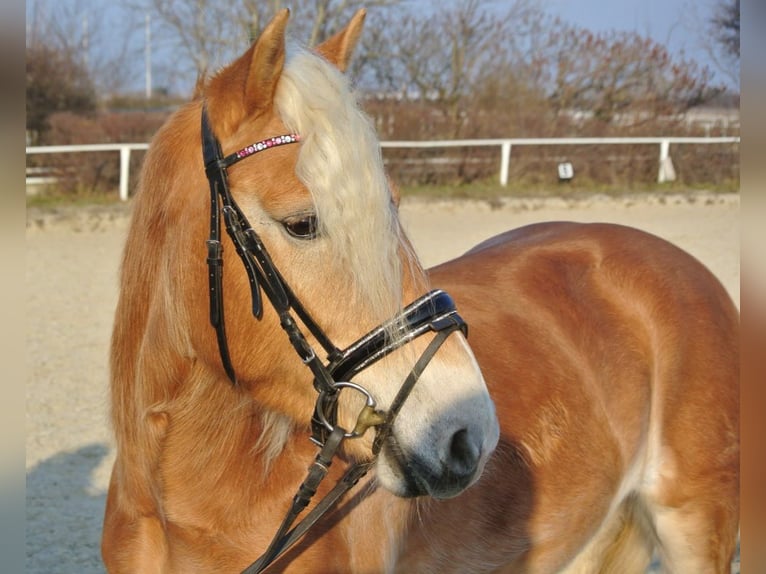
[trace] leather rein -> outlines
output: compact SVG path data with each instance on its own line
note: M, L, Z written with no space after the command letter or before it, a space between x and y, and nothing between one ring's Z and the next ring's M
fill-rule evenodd
M225 327L223 299L223 244L221 240L221 219L249 278L253 316L260 321L263 315L263 292L278 315L281 326L301 361L311 370L318 396L311 422L311 439L320 449L269 547L243 574L255 574L263 571L290 547L366 474L390 433L396 416L425 368L449 335L458 329L467 335L467 326L456 310L453 300L445 291L431 291L408 305L398 315L374 329L344 349L338 348L310 315L277 269L260 237L250 224L230 192L227 171L230 166L252 155L275 147L300 142L299 134L288 134L263 140L226 156L212 130L206 109L203 104L201 126L204 167L210 186L210 234L207 244L211 324L215 328L223 368L234 387L239 385L229 352ZM394 351L426 333L436 334L406 378L388 410L381 412L369 390L351 380L355 375ZM293 526L299 514L306 508L326 474L343 440L362 436L370 427L376 428L371 461L352 464L338 483L297 525ZM339 395L343 389L351 389L365 396L365 405L358 417L354 429L348 431L337 425L337 407ZM296 316L326 353L326 363L321 360L297 323Z

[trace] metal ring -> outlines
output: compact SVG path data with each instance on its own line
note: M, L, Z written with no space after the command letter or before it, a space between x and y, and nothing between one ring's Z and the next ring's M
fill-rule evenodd
M338 381L333 384L333 389L351 388L366 396L366 407L375 408L376 402L369 391L360 385L352 382L342 381ZM328 392L323 390L319 394L317 401L317 407L316 411L319 419L322 424L329 432L333 432L335 427L328 421L324 411L324 402ZM345 432L343 438L350 438L358 436L353 432Z

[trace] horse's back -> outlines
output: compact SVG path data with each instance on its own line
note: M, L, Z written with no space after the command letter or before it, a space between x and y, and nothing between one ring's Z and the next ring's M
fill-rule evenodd
M517 229L486 241L459 258L429 270L433 285L450 291L469 326L469 340L492 393L501 426L500 445L479 485L456 500L431 505L433 511L481 533L486 543L472 550L485 564L524 566L530 571L557 571L575 556L574 571L605 571L610 556L619 562L619 541L629 539L628 527L643 531L630 544L644 546L639 563L650 558L653 531L661 539L669 565L682 571L724 571L734 547L738 521L738 313L723 287L699 261L664 240L631 228L606 224L544 223ZM455 541L451 548L436 550L459 564L462 545ZM472 505L481 510L464 515Z

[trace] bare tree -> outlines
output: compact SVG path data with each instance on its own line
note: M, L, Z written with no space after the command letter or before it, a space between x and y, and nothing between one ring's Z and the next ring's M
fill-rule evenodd
M471 124L481 131L475 135L482 137L502 137L507 135L541 137L558 135L556 123L552 116L548 99L551 91L550 71L552 54L557 43L555 31L561 26L560 21L543 10L538 2L515 1L502 16L508 24L484 73L481 82L474 85L472 120Z
M90 77L97 95L101 97L124 90L135 77L134 69L130 64L132 58L131 35L132 23L121 14L119 26L107 18L116 15L104 9L103 3L96 0L71 0L67 2L59 2L55 0L30 0L32 17L27 24L27 49L34 49L41 45L66 55L68 59L78 64Z
M48 130L50 115L60 111L69 111L82 114L94 111L96 107L95 91L90 77L84 67L69 52L58 50L39 41L27 48L26 57L26 126L35 144L40 143Z
M740 65L740 0L718 0L714 13L710 20L707 30L714 43L705 42L709 56L718 70L731 80L735 85L739 85Z
M398 92L397 103L392 102L383 113L381 101L374 104L379 125L389 137L498 137L503 135L552 136L583 128L585 119L593 130L640 129L659 118L679 118L684 111L713 95L709 71L682 56L673 56L665 46L635 33L594 33L559 20L544 11L537 2L522 0L497 4L468 0L462 0L446 5L431 5L429 14L402 12L377 40L383 54L375 81L391 100L391 92Z
M173 84L179 82L179 78L194 79L194 75L204 78L235 55L242 46L247 46L254 27L259 27L261 13L257 3L246 0L236 0L232 2L218 3L207 0L146 0L139 3L128 3L129 7L137 14L148 14L151 18L156 53L164 53L165 58L154 58L168 62L162 70L166 83ZM267 5L278 5L282 2L276 1Z
M712 0L708 3L690 3L686 16L686 25L692 36L696 37L696 46L704 55L718 75L723 78L729 85L729 90L738 91L740 76L740 60L739 56L740 40L740 0Z
M531 9L532 2L517 0L504 9L500 5L474 0L459 0L449 4L430 5L430 14L403 12L390 25L388 34L377 42L384 47L380 65L376 70L378 84L385 90L399 92L400 98L418 100L420 104L438 112L440 117L431 122L425 113L421 135L433 135L435 131L446 137L458 137L464 134L468 108L478 92L509 60L508 39L514 37L514 24L520 21L523 11Z
M151 14L153 24L156 28L157 50L163 52L172 65L160 70L169 83L190 86L197 80L207 77L247 48L276 13L288 4L280 0L235 0L224 3L207 0L125 0L127 6L137 14ZM342 27L356 10L363 6L370 8L385 8L399 4L400 0L374 0L366 2L359 0L295 0L289 4L293 10L289 32L292 37L310 46L317 44Z
M679 114L711 97L716 92L709 85L709 71L681 57L672 57L667 48L650 39L631 32L610 32L597 34L571 26L565 26L556 36L552 104L557 114L578 110L592 112L594 120L603 124L618 122L624 127L634 126L661 116L668 118Z
M720 0L711 19L712 30L713 34L724 54L729 57L739 59L740 55L740 0Z
M31 17L27 23L26 68L26 104L27 128L37 144L44 140L49 129L51 116L58 112L70 112L74 114L90 114L96 110L101 96L109 91L123 87L125 78L124 53L119 51L120 45L127 45L121 40L127 37L112 31L107 44L104 29L102 11L95 10L93 4L87 0L76 0L66 3L57 3L51 0L31 0Z

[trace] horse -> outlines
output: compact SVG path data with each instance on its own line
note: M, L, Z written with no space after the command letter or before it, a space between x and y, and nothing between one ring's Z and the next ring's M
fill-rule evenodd
M312 50L285 44L289 11L279 12L242 56L199 85L196 95L156 133L144 162L123 257L110 356L111 419L117 446L103 524L102 557L109 573L132 572L536 572L643 572L655 552L671 572L727 572L738 535L738 311L717 279L696 259L660 238L624 226L554 222L515 229L483 243L457 259L425 271L398 220L399 191L385 173L378 140L345 75L366 15L360 10L342 30Z

